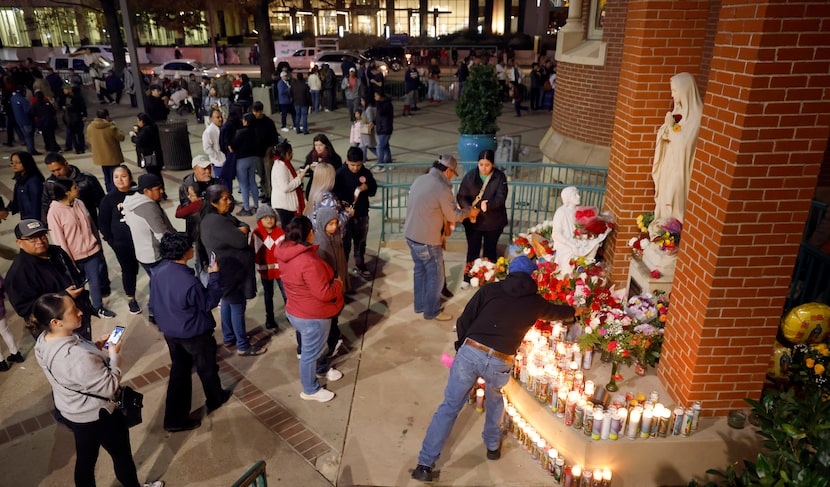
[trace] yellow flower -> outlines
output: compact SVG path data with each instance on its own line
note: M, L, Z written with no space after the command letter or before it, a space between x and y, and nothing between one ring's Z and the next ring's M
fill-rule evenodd
M816 374L821 375L825 371L825 367L821 364L816 364L814 370Z
M815 363L814 359L810 358L807 358L806 360L806 364L807 368L813 368L815 364Z
M826 344L822 343L817 345L813 347L815 351L819 353L823 356L830 356L830 350Z
M673 131L675 132L679 132L683 129L682 128L679 124L675 124L672 128Z

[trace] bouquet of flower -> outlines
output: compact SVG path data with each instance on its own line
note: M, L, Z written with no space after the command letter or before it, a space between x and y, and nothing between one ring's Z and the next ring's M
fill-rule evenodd
M494 263L485 258L478 258L473 262L467 264L464 272L465 276L470 277L469 281L472 287L478 287L491 282L497 282L503 279L507 276L507 271L508 265L505 257L501 257Z
M660 226L660 233L652 239L652 242L658 245L659 250L669 253L674 253L678 250L682 228L682 223L676 219L672 218Z
M629 299L626 308L626 313L635 320L641 323L649 322L657 318L658 314L654 296L650 294L644 294L642 295L634 296Z
M649 246L651 242L648 237L648 234L642 235L636 237L632 237L628 242L628 246L632 249L632 255L637 258L642 257L644 250Z
M538 234L544 239L549 241L552 237L553 227L553 220L546 220L532 227L528 231L528 233L533 234Z
M637 225L640 232L647 234L649 225L653 222L654 217L653 213L645 213L640 215L636 219Z
M830 400L830 383L827 372L830 367L830 350L825 342L817 345L798 344L793 347L792 365L790 367L790 380L804 388L806 393L816 393L821 394L824 400Z
M552 302L560 304L567 304L569 297L573 294L573 290L570 279L560 279L556 277L556 271L557 267L554 262L547 261L538 264L538 269L533 275L538 287L538 293L545 299Z
M638 340L633 336L632 319L619 308L604 307L597 311L592 311L589 324L585 329L585 333L579 337L580 348L584 350L598 348L604 353L610 354L616 362L631 363L634 356L632 349Z
M605 215L599 216L597 207L577 207L575 215L576 220L574 234L575 238L584 240L596 238L606 232L606 230L614 228L614 224L609 215Z
M514 239L513 244L509 247L508 254L512 257L524 255L531 259L539 257L540 255L553 255L554 252L550 243L550 237L544 238L544 235L536 233L530 234L520 234Z

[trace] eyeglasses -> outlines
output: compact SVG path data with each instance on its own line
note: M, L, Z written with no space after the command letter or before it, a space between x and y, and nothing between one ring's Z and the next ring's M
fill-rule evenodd
M48 238L48 234L46 233L43 233L24 238L23 238L18 239L25 242L32 241L47 240Z

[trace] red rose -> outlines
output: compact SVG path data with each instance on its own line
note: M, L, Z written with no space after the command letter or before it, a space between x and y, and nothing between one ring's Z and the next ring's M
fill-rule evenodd
M682 115L680 114L673 114L674 121L675 123L679 123L682 119Z
M657 269L653 269L650 274L652 278L653 278L657 279L661 277L661 274L659 270Z

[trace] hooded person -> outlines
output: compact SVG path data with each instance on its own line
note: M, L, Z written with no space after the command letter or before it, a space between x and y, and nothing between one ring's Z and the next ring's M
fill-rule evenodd
M339 277L343 279L344 285L344 294L350 291L350 283L347 264L348 264L343 247L340 228L340 213L336 207L322 207L318 210L315 223L314 234L314 244L318 246L318 255L331 267L334 272L335 277Z

